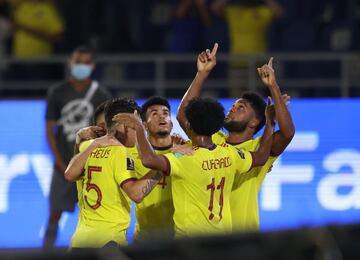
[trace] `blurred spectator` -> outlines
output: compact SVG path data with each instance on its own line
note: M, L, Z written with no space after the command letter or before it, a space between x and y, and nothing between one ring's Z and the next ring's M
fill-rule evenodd
M53 53L54 44L60 41L64 29L62 20L59 15L55 6L51 0L21 0L15 7L13 18L14 39L13 46L13 54L15 57L22 58L47 56Z
M279 18L283 16L284 12L283 8L274 0L218 0L212 5L212 9L220 16L224 16L228 24L229 29L230 47L230 54L249 54L264 53L267 49L267 31L271 23L273 18ZM248 88L248 64L244 61L237 61L230 64L229 75L231 96L239 96L242 91Z
M12 53L14 58L37 58L50 56L54 51L55 44L61 40L64 28L63 23L52 0L21 0L16 2L12 19L12 25L14 34L13 36ZM8 74L8 78L13 79L44 79L55 78L62 74L62 70L58 71L55 66L49 66L49 64L33 64L29 65L23 63L12 65Z

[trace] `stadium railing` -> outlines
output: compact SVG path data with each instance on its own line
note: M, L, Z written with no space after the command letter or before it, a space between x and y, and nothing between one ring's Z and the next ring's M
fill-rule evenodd
M360 77L358 72L360 67L360 58L358 54L352 53L314 53L272 53L248 55L233 55L219 54L217 60L219 64L206 84L207 90L228 90L229 84L227 73L228 68L239 62L245 71L246 84L249 90L256 90L263 89L257 75L256 68L267 62L270 56L275 57L275 67L279 83L299 96L309 96L316 95L314 91L319 91L320 95L325 95L332 91L334 96L345 97L357 95L360 91ZM103 84L107 86L114 92L134 92L150 90L156 95L166 95L169 90L184 89L191 81L196 72L196 60L197 54L136 54L102 55L98 54L96 58L98 69L96 76ZM7 57L0 59L0 92L20 93L31 90L45 92L48 87L66 75L67 56L52 56L47 58L29 59L18 59ZM11 73L16 76L8 76L8 72L16 65L34 66L38 65L55 66L61 70L61 76L49 79L35 78L23 78L20 71ZM228 97L227 92L219 92L221 97Z

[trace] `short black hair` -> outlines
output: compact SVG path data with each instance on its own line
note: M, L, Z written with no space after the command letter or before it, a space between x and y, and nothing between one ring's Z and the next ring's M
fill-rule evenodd
M104 108L105 120L107 128L110 128L113 124L112 118L117 114L120 113L134 113L134 111L138 111L140 110L138 105L134 99L126 98L115 98L107 102Z
M154 96L147 99L144 103L141 108L141 117L143 121L146 121L146 112L148 108L154 105L161 105L167 107L169 110L169 112L171 108L169 103L168 100L162 97L158 96Z
M93 115L93 125L96 125L97 119L103 112L104 114L104 110L106 103L109 101L107 100L101 103L96 107L94 112Z
M262 128L265 124L266 119L265 114L266 103L264 99L258 93L254 92L246 92L242 94L241 98L242 98L249 102L250 105L253 109L255 111L256 117L259 121L259 123L255 130L255 134L262 129Z
M195 133L199 135L210 136L217 132L223 127L225 116L224 112L224 108L217 100L210 98L193 98L188 104L185 109L185 114L190 125L190 126Z

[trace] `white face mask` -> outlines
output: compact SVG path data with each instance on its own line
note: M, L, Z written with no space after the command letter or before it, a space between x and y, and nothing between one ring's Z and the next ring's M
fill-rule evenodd
M75 79L80 80L84 80L89 78L91 74L92 70L92 66L87 64L75 64L71 66L71 74Z

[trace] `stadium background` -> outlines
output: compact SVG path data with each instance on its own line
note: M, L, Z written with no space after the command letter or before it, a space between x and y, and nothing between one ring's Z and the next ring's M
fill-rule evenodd
M172 11L180 1L143 0L121 1L72 0L50 1L58 11L64 24L63 38L53 44L53 52L24 58L13 51L16 30L11 27L12 15L22 0L8 1L1 0L0 5L0 114L3 122L0 132L0 248L40 247L48 210L48 198L52 159L45 139L44 100L47 88L67 76L66 61L71 50L82 44L90 46L96 53L97 67L93 77L106 86L114 96L130 96L139 99L155 94L160 94L172 99L173 113L196 71L196 56L199 51L212 46L215 41L219 42L218 64L206 84L204 94L220 98L225 107L229 108L232 101L229 71L233 63L239 61L246 65L245 82L247 89L256 90L263 94L268 94L257 77L255 68L274 55L276 74L282 91L291 94L290 108L296 128L296 136L264 182L259 198L261 225L261 231L340 224L358 223L360 219L360 147L358 113L360 109L359 48L360 2L355 0L318 0L278 0L284 11L281 17L268 25L265 31L266 49L255 53L235 53L231 50L230 35L226 21L211 14L213 23L203 27L196 12L189 15L191 22L172 16ZM76 213L63 216L57 246L67 246L76 224ZM187 39L187 44L177 43L175 39ZM213 1L204 1L209 10ZM173 131L182 133L178 126ZM229 5L238 3L229 0Z

